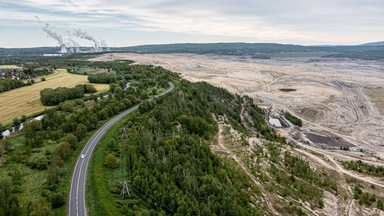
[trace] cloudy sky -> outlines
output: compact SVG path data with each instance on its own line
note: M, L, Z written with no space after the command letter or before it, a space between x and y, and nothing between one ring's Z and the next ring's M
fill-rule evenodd
M337 44L356 44L384 40L384 0L229 0L79 0L0 0L0 47L20 47L53 46L58 45L52 38L48 38L42 28L45 23L49 23L52 30L62 35L64 39L69 38L73 28L79 28L99 39L103 39L111 46L124 46L148 44L192 42L252 42L256 43L269 42L308 45ZM81 39L76 39L81 45L92 45L89 41Z

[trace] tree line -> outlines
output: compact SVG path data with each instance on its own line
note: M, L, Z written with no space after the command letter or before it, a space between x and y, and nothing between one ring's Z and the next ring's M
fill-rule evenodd
M0 93L3 92L7 91L21 87L25 86L32 83L25 84L22 80L10 79L0 79Z
M48 88L44 89L40 91L40 99L43 105L48 106L58 105L59 104L64 101L78 98L83 97L85 93L94 93L97 91L93 85L87 84L81 85L81 84L72 88L62 87L54 88L56 89Z
M367 174L375 176L382 177L384 176L384 167L382 166L376 166L366 163L365 163L360 160L356 160L358 161L343 161L342 164L348 169L350 169L358 172Z
M302 126L302 120L294 116L288 112L285 112L285 118L286 118L291 122L296 125L300 127Z
M101 74L89 75L88 78L89 82L92 83L101 83L108 84L113 83L117 80L116 79L115 75L106 73L99 73Z

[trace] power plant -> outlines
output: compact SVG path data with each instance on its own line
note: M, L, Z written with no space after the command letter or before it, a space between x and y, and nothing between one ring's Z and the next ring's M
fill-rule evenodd
M58 34L57 32L53 31L48 23L47 23L42 27L43 31L47 33L47 36L57 41L58 45L60 46L60 50L59 53L62 54L85 53L101 52L106 51L110 51L110 49L104 40L97 40L97 39L86 32L80 29L73 29L73 32L67 31L68 37L68 38L64 40L62 35ZM80 44L74 40L73 40L72 36L74 36L81 39L89 40L89 41L93 42L94 46L89 48L83 47L81 50L80 45ZM50 54L46 54L45 56L52 55Z

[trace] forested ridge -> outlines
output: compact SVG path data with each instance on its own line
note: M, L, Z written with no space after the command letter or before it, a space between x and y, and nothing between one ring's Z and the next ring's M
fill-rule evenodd
M263 183L270 193L275 193L283 197L309 202L312 208L324 208L322 197L325 190L337 195L338 191L337 184L324 172L318 173L302 158L291 154L286 150L292 147L285 139L276 134L275 130L266 124L264 110L255 105L252 99L246 96L233 95L226 90L203 82L192 83L182 79L175 91L165 96L143 104L139 109L140 114L136 113L131 116L117 128L108 133L95 152L96 156L91 165L89 188L92 206L90 208L94 214L113 215L159 215L262 215L271 213L260 200L264 200L261 189L252 182L251 177L244 172L235 161L227 157L220 157L212 152L209 146L213 144L218 130L217 119L224 118L229 125L242 134L240 138L242 146L249 146L246 137L250 135L249 127L253 128L259 138L266 141L265 146L255 146L253 152L246 155L245 163L253 175ZM306 215L298 202L285 202L282 198L283 213ZM122 180L128 180L132 197L121 199ZM123 127L128 131L128 140L120 140ZM249 117L243 121L241 117L241 112L247 112ZM110 162L113 156L115 162Z
M117 138L119 131L115 131L115 138L99 144L105 146L104 156L109 158L112 153L117 159L125 155L126 159L125 165L120 162L119 167L125 166L127 177L131 180L131 192L135 195L128 199L120 200L121 185L117 182L110 184L110 192L121 210L121 214L132 215L138 214L167 215L262 215L263 209L256 204L260 193L257 187L250 183L250 178L243 171L236 168L231 160L222 158L212 153L209 147L210 142L217 132L217 123L212 115L227 115L231 122L241 130L245 130L241 124L239 115L243 98L231 94L226 90L204 83L192 83L182 80L175 91L165 96L144 104L139 109L140 114L134 115L121 126L127 128L129 140L125 144L126 148L121 148ZM97 214L110 214L108 209L102 208L104 200L100 200L97 194L102 193L95 184L91 194L94 199ZM119 177L119 170L107 169L108 176L114 180ZM90 181L99 184L93 172L100 172L91 168Z

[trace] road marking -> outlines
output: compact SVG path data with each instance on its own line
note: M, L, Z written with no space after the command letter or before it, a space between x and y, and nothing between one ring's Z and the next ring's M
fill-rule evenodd
M76 214L77 216L79 215L78 202L78 196L79 186L80 180L81 174L80 176L82 167L83 161L81 165L80 164L80 169L78 177L77 187L76 194Z

